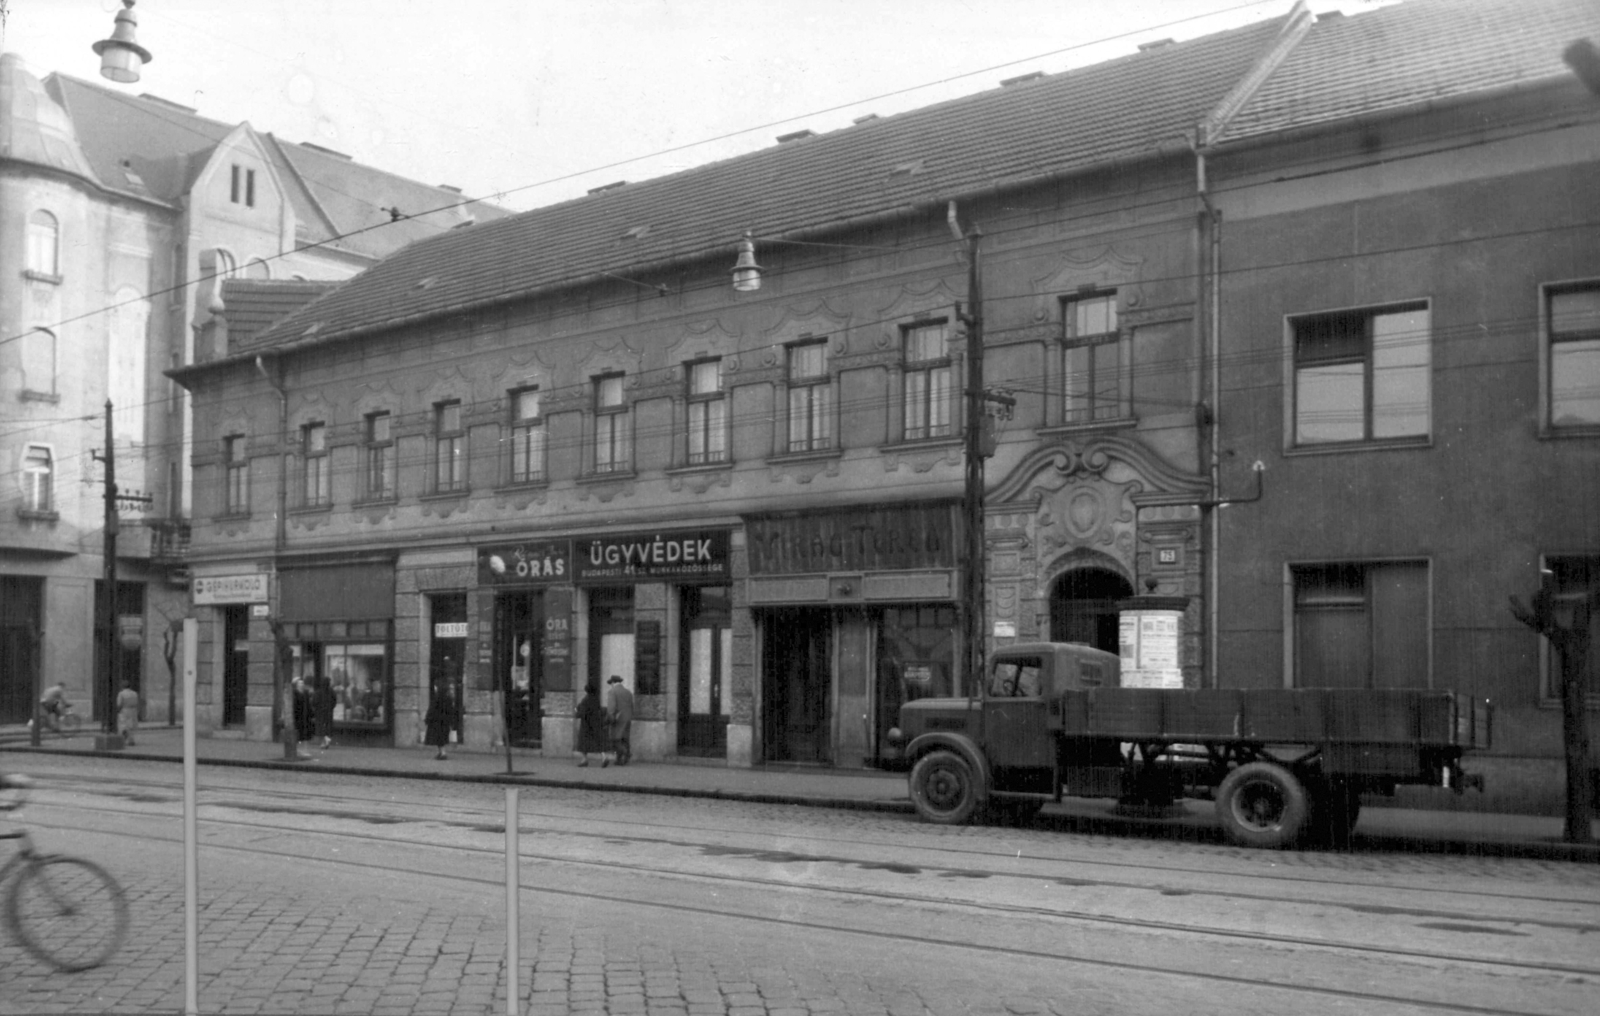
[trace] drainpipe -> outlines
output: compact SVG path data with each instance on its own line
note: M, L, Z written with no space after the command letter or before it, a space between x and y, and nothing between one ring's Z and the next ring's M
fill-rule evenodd
M274 574L278 572L278 565L286 546L287 480L288 464L288 413L286 388L267 367L263 356L257 355L254 361L257 370L279 397L279 437L280 447L274 544ZM294 722L293 699L290 683L286 680L287 645L279 618L275 616L270 621L273 638L273 664L274 700L278 706L285 760L299 760L298 736ZM281 606L281 581L279 592Z
M1202 399L1197 406L1200 450L1209 480L1210 496L1201 508L1205 514L1202 520L1205 551L1202 555L1203 580L1206 590L1205 654L1202 687L1219 686L1218 657L1220 530L1220 438L1219 429L1221 368L1220 291L1221 215L1210 200L1203 138L1198 129L1191 143L1195 154L1197 195L1202 205L1200 220L1204 265L1198 281L1198 296L1205 309L1203 320L1203 354L1208 362L1203 389L1209 390L1209 402Z

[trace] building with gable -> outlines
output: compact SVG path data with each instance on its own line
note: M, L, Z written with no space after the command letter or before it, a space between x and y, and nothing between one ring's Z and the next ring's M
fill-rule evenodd
M103 715L106 627L117 625L121 673L142 686L148 718L166 718L171 702L170 625L189 611L186 561L193 489L186 474L195 439L185 394L163 372L214 354L202 343L222 335L220 283L229 278L258 280L278 293L254 299L258 311L280 314L323 291L314 280L348 279L408 243L501 210L463 202L458 192L396 177L319 146L291 143L243 124L221 123L158 97L129 95L61 74L36 77L14 53L0 57L0 331L0 387L7 410L0 448L7 477L0 514L0 724L30 718L40 681L63 681L71 698ZM113 620L104 607L106 401L111 402L115 479L119 491L145 502L124 501L118 543L118 606Z
M422 240L173 376L196 404L195 580L266 588L270 617L253 619L241 604L199 609L210 722L269 737L291 676L328 677L340 691L338 724L346 739L414 745L431 693L454 681L466 702L461 741L570 750L574 703L588 679L620 674L636 692L635 755L760 763L873 764L905 698L968 691L959 663L966 359L980 309L983 388L997 397L984 490L985 640L1070 639L1131 650L1135 680L1189 686L1451 687L1496 699L1504 719L1492 766L1546 791L1560 763L1540 642L1505 611L1505 596L1537 587L1542 566L1575 589L1599 552L1594 284L1600 275L1593 168L1600 145L1600 104L1561 60L1565 46L1600 32L1593 8L1565 0L1518 6L1411 1L1347 18L1287 16L819 134L797 132L762 151Z

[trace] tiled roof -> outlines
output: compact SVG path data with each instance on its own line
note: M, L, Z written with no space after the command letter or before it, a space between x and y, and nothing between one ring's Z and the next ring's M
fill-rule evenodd
M624 274L631 268L726 251L731 263L733 245L745 229L761 235L790 235L1030 180L1060 176L1099 165L1186 149L1194 126L1270 46L1285 21L1276 19L1095 65L769 147L758 152L463 229L412 244L271 329L264 340L293 343L313 328L318 338L448 313L606 272Z
M1600 41L1600 3L1595 0L1409 0L1361 15L1318 20L1213 144L1376 114L1395 113L1413 107L1572 75L1560 55L1569 42L1586 36Z
M222 286L223 315L227 323L229 353L244 352L255 345L258 334L273 323L341 285L336 281L274 280L227 279Z

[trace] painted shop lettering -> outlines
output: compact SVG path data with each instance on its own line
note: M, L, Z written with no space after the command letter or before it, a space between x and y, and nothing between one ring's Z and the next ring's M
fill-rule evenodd
M517 576L523 578L548 578L565 576L565 560L558 557L525 557L519 549L515 570Z
M589 559L592 566L638 566L702 562L712 560L711 539L657 540L612 544L595 541L590 545Z
M919 553L936 554L942 549L939 533L931 530L920 532L878 527L863 524L830 533L796 534L774 533L767 538L766 553L771 556L787 551L790 556L801 558L860 558L870 553L880 558L894 558L902 555Z

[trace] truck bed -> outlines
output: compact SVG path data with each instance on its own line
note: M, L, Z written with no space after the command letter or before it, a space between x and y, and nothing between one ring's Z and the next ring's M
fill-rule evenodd
M1113 738L1123 741L1207 742L1226 741L1310 744L1402 744L1418 747L1489 748L1492 715L1487 703L1459 693L1442 691L1338 689L1167 689L1099 688L1063 691L1049 699L1047 726L1067 737Z

